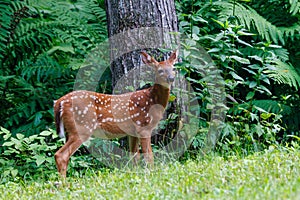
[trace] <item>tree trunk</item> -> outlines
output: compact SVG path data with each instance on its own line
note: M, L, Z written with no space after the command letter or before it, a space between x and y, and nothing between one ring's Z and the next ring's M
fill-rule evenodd
M161 31L178 32L178 26L174 0L153 0L149 1L133 0L106 0L108 28L108 34L109 38L117 36L110 40L111 58L112 63L111 66L113 87L116 83L123 75L128 73L133 68L140 65L140 50L145 49L153 48L153 42L157 45L162 47L167 37L156 37L157 41L153 41L151 36L149 37L143 35L147 29L142 28L145 27L154 27L148 31L147 34L157 34L157 36L162 36L163 32ZM158 51L154 50L152 53L156 53L156 58L163 55L158 55ZM134 46L138 45L142 49L135 49ZM136 30L133 32L126 32L129 30ZM166 54L164 54L162 58L166 59ZM154 33L154 29L158 31L158 33Z
M111 69L112 75L112 81L114 89L114 93L121 93L128 92L124 86L133 86L135 89L148 82L151 82L151 78L147 77L140 59L140 54L141 50L145 50L159 61L167 59L169 52L173 49L179 48L179 36L175 34L170 34L170 32L178 32L178 22L175 7L174 0L153 0L149 1L133 0L106 0L108 31L110 46ZM179 123L175 123L163 130L161 130L152 137L152 143L157 144L165 144L174 137L174 131L177 127ZM166 115L177 110L175 102L173 103L166 112ZM121 139L121 146L126 146L126 139ZM178 81L176 83L183 87L182 82ZM161 51L157 49L167 49L170 51ZM137 69L130 71L136 67ZM152 72L152 82L153 80L153 74Z

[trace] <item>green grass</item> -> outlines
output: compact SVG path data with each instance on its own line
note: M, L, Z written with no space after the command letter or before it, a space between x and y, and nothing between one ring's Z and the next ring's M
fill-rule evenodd
M242 159L232 157L225 160L223 157L212 156L205 158L201 158L197 161L188 161L183 164L178 163L166 164L157 167L152 171L145 169L136 169L125 171L117 170L102 172L90 172L81 178L77 177L69 177L65 186L56 186L57 178L52 178L52 180L39 180L35 182L9 182L0 186L1 199L252 199L300 199L300 151L273 151L252 155Z

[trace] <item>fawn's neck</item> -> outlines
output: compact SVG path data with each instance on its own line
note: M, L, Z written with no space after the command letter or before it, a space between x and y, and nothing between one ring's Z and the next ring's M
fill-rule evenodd
M155 104L159 104L163 106L165 108L167 105L169 98L170 92L170 88L168 87L166 87L160 84L155 83L151 88L150 91L150 95L152 96L154 103Z

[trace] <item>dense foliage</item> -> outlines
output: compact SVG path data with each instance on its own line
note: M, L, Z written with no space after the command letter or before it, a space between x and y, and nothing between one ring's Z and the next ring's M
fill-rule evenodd
M52 126L53 118L52 104L55 99L72 89L77 70L85 63L85 54L106 38L105 10L100 5L98 1L76 1L76 3L65 1L37 1L33 0L23 1L12 1L6 0L1 2L0 10L1 14L0 38L1 42L0 51L0 78L1 114L0 118L3 126L9 129L14 133L24 133L29 136L30 135L37 134L47 127Z
M290 146L299 137L300 117L299 107L300 67L299 60L300 20L300 3L296 0L276 1L272 0L246 1L201 1L177 0L176 4L181 33L187 37L187 42L182 45L182 62L177 67L192 85L200 105L198 112L200 121L198 133L185 157L197 155L200 149L205 146L206 134L211 125L210 119L214 101L210 95L211 88L199 66L193 64L192 52L200 45L207 51L222 76L225 89L227 103L221 106L226 109L226 117L218 136L217 151L223 155L244 155L279 145ZM76 75L80 67L90 67L85 56L106 39L106 21L104 0L75 0L71 1L61 0L57 1L49 0L40 1L34 0L17 1L3 0L0 4L0 108L1 116L0 149L1 182L5 182L7 177L26 177L38 173L50 172L55 170L53 154L62 141L58 139L53 129L53 100L72 90ZM100 164L86 157L74 159L74 166L85 167ZM105 81L111 81L107 77Z
M188 34L190 38L199 43L205 48L221 72L225 83L227 98L227 105L229 109L226 113L226 121L220 135L218 146L219 150L224 153L230 153L247 154L253 151L259 151L273 144L284 144L289 141L290 135L299 135L300 116L298 111L299 105L298 100L299 96L298 89L300 85L299 66L297 59L299 47L295 45L299 40L299 1L282 1L278 3L271 1L242 2L236 1L195 1L191 4L186 1L177 2L181 32ZM201 102L207 101L207 96L203 95L208 88L202 78L202 73L192 68L195 66L186 66L185 70L189 70L194 74L193 81L193 86L201 90ZM278 10L283 6L282 13L273 18L271 10ZM202 114L207 123L209 110L203 109ZM194 50L190 45L186 45L186 52ZM288 19L290 23L286 24L278 23ZM196 146L200 144L195 137Z

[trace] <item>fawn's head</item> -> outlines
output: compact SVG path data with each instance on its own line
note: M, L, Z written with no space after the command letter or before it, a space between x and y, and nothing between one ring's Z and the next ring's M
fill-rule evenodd
M168 60L163 61L159 62L157 61L152 57L146 53L145 52L141 52L143 62L148 65L154 67L156 75L156 79L155 81L156 83L164 86L169 87L172 82L174 82L175 78L174 64L176 63L178 56L178 50L176 50L172 52Z

